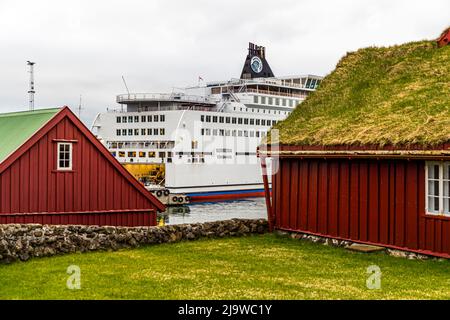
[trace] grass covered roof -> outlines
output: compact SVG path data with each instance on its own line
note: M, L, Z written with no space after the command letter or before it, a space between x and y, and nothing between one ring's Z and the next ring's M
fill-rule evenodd
M279 130L281 145L323 145L327 146L340 145L407 145L416 144L424 146L434 145L450 141L450 46L438 48L434 41L421 41L390 47L380 48L370 47L349 53L339 61L335 70L322 81L320 88L295 109L287 119L277 124L274 128Z

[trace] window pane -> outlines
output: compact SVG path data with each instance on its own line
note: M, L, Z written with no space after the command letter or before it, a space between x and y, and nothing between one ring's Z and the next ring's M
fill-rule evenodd
M428 166L428 178L431 179L439 179L439 165L438 165L433 164Z
M449 193L450 185L450 181L444 181L443 186L444 184L443 190L444 188L443 196L446 197L450 197L450 191Z
M450 180L450 165L446 164L444 166L444 179L446 180Z
M433 213L439 213L439 198L437 197L433 197L429 196L428 199L428 212Z
M437 196L439 196L439 181L431 180L432 181L428 181L428 195Z
M444 214L450 214L450 196L449 198L445 198L444 196Z

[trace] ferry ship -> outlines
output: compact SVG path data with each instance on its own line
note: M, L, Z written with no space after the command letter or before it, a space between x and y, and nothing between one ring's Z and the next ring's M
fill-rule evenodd
M120 107L97 115L93 123L92 129L99 139L122 164L144 183L164 186L172 193L180 193L188 195L192 201L199 200L211 200L263 196L263 186L260 165L255 151L261 140L275 123L286 118L298 104L320 85L322 77L314 75L307 75L275 77L266 59L266 51L264 47L250 43L240 78L227 81L201 82L198 85L175 90L169 93L130 93L117 95L116 100Z

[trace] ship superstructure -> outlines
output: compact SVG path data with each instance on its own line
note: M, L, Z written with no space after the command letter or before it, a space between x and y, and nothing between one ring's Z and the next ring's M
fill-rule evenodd
M227 81L210 82L169 93L134 93L117 95L116 102L127 107L98 114L94 122L93 130L114 156L142 180L154 180L150 183L165 185L171 192L188 194L193 199L242 197L262 195L263 188L260 169L256 155L256 148L271 127L277 122L287 117L294 108L319 86L322 77L314 75L275 77L265 58L265 48L250 43L241 78Z

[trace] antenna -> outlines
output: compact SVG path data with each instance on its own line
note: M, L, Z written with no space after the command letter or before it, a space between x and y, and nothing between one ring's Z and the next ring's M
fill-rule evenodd
M81 120L81 110L83 109L82 106L82 95L80 94L79 104L78 109L78 116Z
M29 84L29 92L28 90L29 96L29 110L32 111L34 110L34 96L35 92L34 87L34 66L35 62L27 61L27 65L29 66L30 79Z
M123 75L122 74L122 79L128 94L130 94L127 84Z

